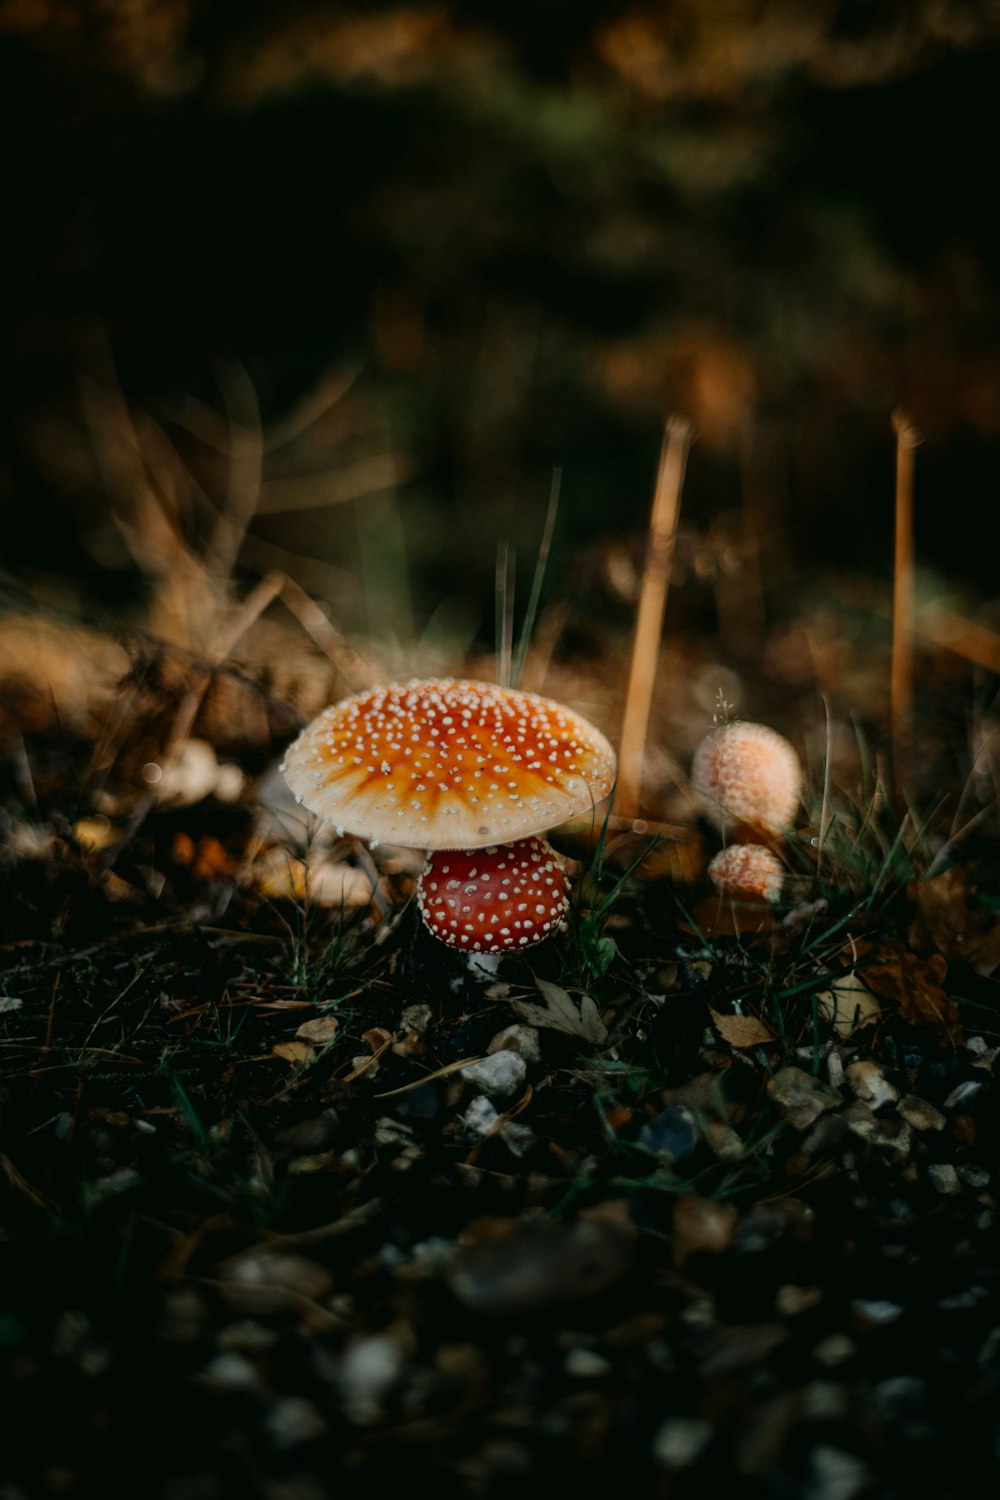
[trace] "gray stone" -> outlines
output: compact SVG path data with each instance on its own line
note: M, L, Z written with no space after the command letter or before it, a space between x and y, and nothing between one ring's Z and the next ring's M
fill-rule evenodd
M803 1131L809 1128L825 1111L837 1108L843 1103L841 1093L818 1078L795 1066L788 1066L775 1073L768 1083L768 1092L794 1128Z
M897 1105L898 1112L913 1128L921 1131L942 1129L946 1123L946 1117L934 1106L917 1095L908 1094L900 1098Z
M686 1106L679 1105L667 1108L645 1122L638 1133L638 1141L648 1149L675 1162L683 1162L693 1153L697 1139L694 1115Z
M944 1195L949 1195L959 1192L961 1185L955 1167L949 1163L935 1163L929 1165L927 1169L928 1176L932 1184L938 1192Z
M485 1094L496 1097L510 1094L523 1082L527 1070L525 1060L521 1053L505 1048L461 1069L461 1076L481 1089Z
M491 1055L503 1050L509 1050L519 1053L527 1062L536 1063L541 1060L541 1056L538 1029L521 1023L508 1026L494 1036L488 1044L487 1053Z
M712 1435L712 1428L709 1422L698 1418L677 1416L668 1418L655 1434L652 1445L652 1453L655 1460L666 1467L677 1469L689 1466L699 1457Z
M848 1082L855 1096L875 1111L884 1104L895 1101L898 1097L898 1090L886 1080L877 1064L869 1060L859 1060L848 1065L845 1071Z

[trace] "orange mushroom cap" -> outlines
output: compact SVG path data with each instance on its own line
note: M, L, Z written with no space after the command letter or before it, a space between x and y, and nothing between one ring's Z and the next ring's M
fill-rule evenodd
M476 849L529 837L592 807L611 791L616 759L608 740L584 718L556 702L531 694L470 680L440 679L389 685L348 698L324 710L289 748L282 769L298 801L341 829L364 839L431 849Z
M417 898L421 915L430 932L445 943L468 952L493 954L531 947L543 941L556 929L568 906L567 880L551 847L536 836L510 843L476 850L438 850L430 854L418 885Z

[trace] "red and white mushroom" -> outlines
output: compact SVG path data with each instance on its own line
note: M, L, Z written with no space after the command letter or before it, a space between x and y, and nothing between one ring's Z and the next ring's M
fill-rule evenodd
M431 931L453 946L487 953L523 948L548 936L565 909L565 881L550 850L535 835L593 807L611 792L615 771L615 754L605 737L585 719L553 700L472 680L437 679L378 688L343 701L323 711L289 749L282 769L299 802L339 828L374 843L385 841L435 851L476 851L475 874L464 881L480 890L507 889L525 852L509 852L520 841L533 841L527 858L532 870L551 863L549 892L561 894L558 916L553 906L526 918L515 899L512 921L483 921L504 943L459 937L461 912L439 921L434 913L451 909L427 884L441 865L433 851L418 891L418 902ZM532 889L535 877L522 877ZM534 905L545 905L541 891Z
M419 910L429 931L448 945L473 953L499 954L514 949L531 947L547 938L558 926L568 906L567 880L552 848L540 838L534 837L474 851L441 850L430 853L417 890Z

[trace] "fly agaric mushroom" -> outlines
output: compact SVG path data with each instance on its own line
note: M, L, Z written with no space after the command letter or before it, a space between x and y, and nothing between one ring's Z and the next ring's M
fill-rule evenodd
M776 855L764 845L733 844L717 853L709 863L707 873L720 894L738 900L775 902L779 900L784 879L784 870Z
M711 731L699 745L692 763L691 781L707 816L722 831L735 828L754 837L778 836L790 826L798 805L801 786L801 770L797 755L790 743L770 727L755 723L734 722Z
M438 679L373 689L325 709L290 747L282 770L298 801L327 820L373 844L385 840L432 851L418 891L418 902L431 931L453 946L491 953L526 947L547 937L566 908L565 881L552 853L537 837L538 833L592 807L611 791L616 757L606 738L583 718L550 699L472 680ZM485 916L480 937L473 913L452 913L439 877L445 871L436 851L454 852L458 880L477 895L491 890L510 892L511 920L501 920L509 897L501 896L495 924ZM520 913L516 884L524 883L524 906L544 906L543 913ZM546 869L541 882L519 866L526 858L532 870Z
M541 942L558 926L569 904L566 877L551 847L540 838L534 837L480 850L437 850L429 854L418 888L418 906L428 931L449 945L473 953L499 954L514 948L526 948Z

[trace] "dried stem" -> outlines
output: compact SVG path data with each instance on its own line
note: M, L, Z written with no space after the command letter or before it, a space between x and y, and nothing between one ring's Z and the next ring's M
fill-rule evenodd
M661 635L687 455L693 435L692 425L685 417L675 414L666 421L650 524L648 551L640 596L628 687L623 717L616 810L623 818L635 818L639 811L643 761L650 709L659 655Z
M897 797L903 794L908 768L911 709L913 692L914 562L914 505L913 500L914 450L919 440L916 431L904 413L898 411L892 416L896 437L895 540L894 562L890 717L894 781Z

